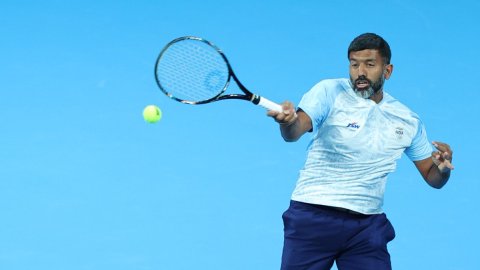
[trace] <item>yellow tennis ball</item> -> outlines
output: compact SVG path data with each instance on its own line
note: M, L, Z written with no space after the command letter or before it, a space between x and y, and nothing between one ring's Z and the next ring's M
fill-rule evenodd
M154 123L160 120L162 116L162 111L157 106L153 105L149 105L144 108L143 113L144 120L149 123Z

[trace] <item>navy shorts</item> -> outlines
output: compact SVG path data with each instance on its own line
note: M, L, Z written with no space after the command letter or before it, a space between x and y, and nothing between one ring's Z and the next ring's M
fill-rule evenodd
M289 209L282 216L284 223L284 244L281 270L323 270L331 269L335 260L338 270L376 270L391 269L390 256L387 249L387 243L394 239L395 235L394 229L385 214L364 215L347 212L330 207L291 201Z

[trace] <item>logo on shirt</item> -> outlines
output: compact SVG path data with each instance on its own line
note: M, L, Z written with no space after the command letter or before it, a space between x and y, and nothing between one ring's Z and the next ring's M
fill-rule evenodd
M353 123L349 123L347 126L347 128L350 128L359 129L360 127L357 122L351 122Z
M403 128L399 127L397 127L395 131L395 136L396 134L397 139L402 139L404 132Z

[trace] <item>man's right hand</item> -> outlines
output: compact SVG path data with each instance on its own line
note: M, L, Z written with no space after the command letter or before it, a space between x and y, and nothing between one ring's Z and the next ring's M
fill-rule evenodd
M281 125L289 126L295 122L298 116L297 115L295 111L295 107L292 102L286 101L281 104L282 106L283 111L281 112L273 111L271 110L267 112L267 115L273 118L277 122Z
M290 101L286 101L281 104L283 109L283 112L268 111L267 115L271 117L280 124L280 128L281 134L285 141L290 142L296 141L304 134L312 129L312 123L310 118L304 111L300 109L296 112L295 106Z

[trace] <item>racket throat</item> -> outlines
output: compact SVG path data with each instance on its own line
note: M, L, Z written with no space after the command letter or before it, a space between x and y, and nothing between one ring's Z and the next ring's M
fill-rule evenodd
M260 103L261 97L255 94L253 94L250 100L250 101L256 105L258 105Z

